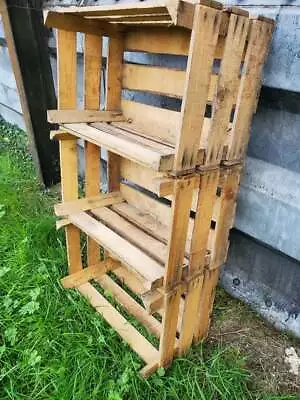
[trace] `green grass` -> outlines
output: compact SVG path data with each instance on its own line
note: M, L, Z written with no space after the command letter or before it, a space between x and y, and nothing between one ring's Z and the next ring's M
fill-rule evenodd
M160 370L146 381L139 377L138 370L144 365L141 361L118 336L84 300L74 291L62 290L58 280L66 274L66 256L63 232L55 231L55 219L52 212L55 195L42 190L39 186L31 160L26 151L26 139L23 132L0 121L0 400L39 399L65 400L106 399L112 400L129 399L194 399L201 400L212 399L237 400L262 398L266 400L295 399L291 396L275 397L257 393L250 381L248 372L245 368L245 359L234 348L215 345L199 346L192 349L186 357L176 360L168 371Z

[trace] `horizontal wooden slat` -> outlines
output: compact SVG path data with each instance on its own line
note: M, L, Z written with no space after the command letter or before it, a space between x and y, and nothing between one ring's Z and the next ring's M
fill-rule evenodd
M104 193L97 196L89 197L57 204L55 206L55 214L58 216L63 216L68 215L82 211L91 210L89 209L103 207L119 203L124 201L120 193L121 192L113 192L109 193Z
M143 278L145 279L149 288L158 287L161 285L164 272L164 268L158 263L145 254L139 249L110 229L87 214L82 212L83 213L73 214L69 216L70 222L79 228L90 237L105 248L109 252L113 258L115 258L132 269Z
M158 356L158 352L135 328L112 306L89 282L78 287L79 292L84 296L97 311L118 333L130 346L146 363L153 363Z
M184 92L186 72L169 68L158 67L134 64L123 64L122 77L122 82L123 88L142 91L147 91L173 97L182 97ZM212 102L215 94L218 76L212 73L207 101Z
M113 211L105 207L100 209L93 209L92 212L98 219L108 227L131 243L135 246L139 248L145 253L158 262L163 266L166 260L167 252L167 248L166 244L159 241L143 231L133 224Z
M110 258L106 258L105 260L95 265L89 266L66 277L61 279L61 283L64 288L74 288L79 286L93 279L100 278L103 274L116 268L121 264Z
M188 30L178 27L174 28L166 27L140 27L137 29L131 29L125 33L125 50L129 51L146 52L158 54L166 54L187 56L189 51L190 38L191 34ZM214 58L217 59L221 59L223 55L225 42L224 36L219 36L217 46L216 46ZM223 28L223 32L226 33L226 28Z
M125 308L128 313L132 315L147 328L149 329L149 331L159 338L161 333L161 323L153 317L147 313L147 311L138 303L124 290L115 282L106 274L96 279L102 287L103 289L107 291L115 297L113 298L119 302L121 306Z
M83 123L102 122L125 121L124 117L120 111L108 111L86 110L81 110L75 109L77 110L48 110L47 115L49 123Z
M67 14L71 14L89 17L94 16L112 17L115 16L146 15L153 14L164 14L168 13L167 7L168 3L167 1L154 1L147 3L140 3L134 2L125 4L121 4L117 3L112 5L90 6L72 7L64 7L56 8L55 11L61 13Z
M112 36L119 33L123 29L122 27L110 24L104 21L94 21L85 19L81 16L65 14L60 12L52 11L44 11L44 22L47 27L59 29L67 31L76 32L80 32L98 35L109 34Z
M166 171L171 169L173 165L174 151L170 147L164 146L166 147L159 146L154 142L143 140L143 138L128 134L127 132L121 132L103 124L103 130L99 129L99 124L97 124L97 128L84 124L66 124L62 127L76 136L103 147L112 152L128 158L141 164L159 171Z
M132 120L132 126L141 132L170 143L171 145L175 145L177 139L177 135L180 118L180 113L175 111L168 110L143 104L128 100L121 99L121 108L126 118Z

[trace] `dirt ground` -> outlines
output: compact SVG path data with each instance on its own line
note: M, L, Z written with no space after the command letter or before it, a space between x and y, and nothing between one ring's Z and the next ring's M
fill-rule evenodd
M285 352L287 348L293 347L300 358L300 341L285 334L278 332L247 306L226 294L224 290L218 288L217 292L211 330L208 341L222 343L231 345L238 349L246 358L246 364L252 376L253 385L257 388L267 393L274 394L299 394L300 400L300 365L298 376L290 371L290 364L285 362Z

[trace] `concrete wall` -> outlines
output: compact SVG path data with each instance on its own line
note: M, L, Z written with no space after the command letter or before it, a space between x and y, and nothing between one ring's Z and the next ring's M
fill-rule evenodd
M221 282L226 289L235 296L247 302L278 328L289 330L300 337L300 324L298 315L300 311L299 285L300 279L300 152L299 148L300 138L300 0L245 0L229 1L225 0L226 4L235 4L245 7L253 14L263 14L276 20L277 25L268 59L264 70L263 87L259 104L252 126L252 132L244 175L241 183L235 228L231 235L231 244L228 261L222 272ZM15 121L22 126L22 117L14 80L11 72L6 49L1 41L1 24L0 27L0 113L10 121ZM163 63L181 65L186 61L182 59L156 59L145 56L135 56L135 62L146 63ZM78 68L82 75L82 41L79 35L78 42ZM86 0L85 4L102 4L113 0ZM165 99L147 97L146 101L152 103L166 101ZM77 4L77 0L64 0L61 4ZM55 53L50 57L55 76ZM78 84L78 91L82 99L82 85ZM166 104L175 109L178 105L174 102ZM50 48L55 49L53 39L50 43ZM134 93L127 93L128 96L138 96Z

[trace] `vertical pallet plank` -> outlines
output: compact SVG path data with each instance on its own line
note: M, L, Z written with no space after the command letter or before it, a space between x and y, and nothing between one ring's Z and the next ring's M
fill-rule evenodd
M213 62L219 31L221 19L221 12L217 9L196 5L195 9L193 27L191 37L188 60L185 88L184 93L181 110L181 118L175 152L175 157L173 171L176 176L182 171L187 171L192 169L196 166L197 154L200 143L200 138L203 125Z
M211 251L211 260L209 270L205 271L203 286L200 299L197 322L195 328L194 337L195 343L205 339L208 333L210 321L210 315L212 310L214 299L215 288L217 284L221 265L226 261L228 246L228 240L229 232L233 224L235 210L236 198L239 186L241 167L236 166L228 169L223 168L221 172L220 182L221 190L221 195L215 205L218 211L213 213L216 215L216 224Z
M230 136L229 151L225 160L240 160L245 156L245 152L248 144L250 127L253 114L255 111L257 99L261 86L261 76L265 59L267 55L274 27L273 24L257 19L253 19L251 23L250 35L240 85L231 135Z
M88 110L98 110L100 107L100 98L101 88L100 90L101 76L102 48L102 37L100 36L89 34L85 34L84 43L84 107ZM101 151L100 147L92 143L85 141L85 196L90 197L99 194L100 190L100 177L101 165L100 163ZM87 253L88 265L96 265L100 260L100 251L99 246L96 242L89 238L87 238Z
M216 91L213 103L212 120L210 130L208 136L208 142L206 156L205 165L214 166L219 164L223 155L223 149L226 138L232 110L237 97L240 71L243 54L249 27L249 21L248 17L238 15L231 13L229 21L228 33L226 37L224 53L222 58L220 71L218 77L218 82L216 87Z
M58 95L58 109L75 109L77 104L76 75L76 33L62 30L57 30L57 47ZM77 140L60 140L60 147L61 183L62 201L70 201L78 198L78 176L77 153ZM79 229L72 225L65 227L69 270L70 274L77 272L82 268L80 244L80 233Z
M165 292L164 297L164 311L162 325L162 332L159 351L160 351L160 365L165 366L169 365L173 359L179 309L181 294L181 288L182 268L183 264L189 219L193 193L194 183L193 178L176 180L175 185L174 196L172 202L172 213L170 231L170 235L168 243L168 249L167 260L165 265L164 288Z
M185 297L181 331L180 330L179 354L183 354L189 348L192 343L194 331L195 315L198 315L198 311L203 281L203 276L205 265L205 259L208 246L208 239L213 211L213 209L217 195L216 195L219 178L219 169L214 170L201 173L196 213L192 236L188 277L187 292Z
M122 36L109 37L109 43L106 82L106 110L120 110L121 106L121 76L123 56L124 46L124 41ZM108 191L116 191L120 190L120 156L114 153L108 151Z

